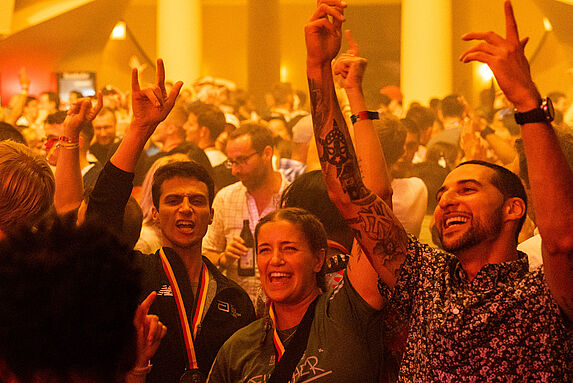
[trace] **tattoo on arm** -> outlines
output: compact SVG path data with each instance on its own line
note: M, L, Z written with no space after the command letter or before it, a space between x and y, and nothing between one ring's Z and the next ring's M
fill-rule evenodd
M381 258L384 263L406 254L407 235L401 226L394 222L394 218L389 211L389 207L381 200L372 194L366 199L367 205L362 201L362 206L355 217L345 220L354 230L357 240L363 244L367 241L373 244L371 251L372 256ZM374 197L373 201L371 197Z
M327 109L325 104L323 95L317 80L308 79L309 85L311 104L311 109L312 119L315 127L324 127L326 122Z
M347 195L352 205L353 217L347 217L347 222L354 232L356 238L361 244L366 255L378 264L402 259L407 251L407 236L401 224L396 221L390 208L378 197L366 188L361 177L356 154L344 119L338 105L334 105L337 101L333 86L329 88L319 80L308 78L315 135L319 156L324 173L330 178L335 175L343 193ZM325 92L333 93L326 96ZM327 77L326 73L323 78Z

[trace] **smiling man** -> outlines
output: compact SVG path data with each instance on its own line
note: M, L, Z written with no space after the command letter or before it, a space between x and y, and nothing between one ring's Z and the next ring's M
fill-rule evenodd
M398 382L490 382L507 381L563 382L573 380L571 324L573 317L573 174L562 152L551 123L553 117L550 100L542 99L532 79L524 50L527 39L519 39L511 2L505 1L506 38L493 32L465 34L462 39L483 41L460 56L463 62L479 61L490 65L500 87L515 107L515 120L520 122L537 222L543 241L543 267L529 272L527 255L516 249L517 237L526 213L526 194L518 176L499 166L477 161L463 163L448 175L437 194L438 202L435 212L436 227L446 252L421 244L414 236L408 236L388 205L368 189L362 180L360 166L366 175L370 164L357 163L366 146L356 145L358 157L354 152L350 135L335 97L331 63L340 49L344 2L336 0L320 0L317 11L306 26L307 66L315 136L329 195L356 234L356 239L379 275L379 291L410 327L398 378ZM370 118L365 110L356 115L361 121ZM351 64L348 77L356 73L355 64Z
M175 383L187 379L205 378L221 345L237 330L254 320L254 310L248 296L239 286L222 275L208 259L201 256L202 241L213 216L212 206L214 194L213 181L205 168L193 161L171 163L159 168L155 173L152 186L153 214L162 234L163 247L154 254L144 255L140 253L136 255L136 262L143 271L143 295L156 290L157 296L149 311L158 315L168 328L168 332L153 359L153 367L137 366L149 373L147 382ZM158 60L158 78L154 90L140 90L136 70L132 78L134 118L121 144L103 170L90 197L86 218L90 221L99 221L120 230L124 207L130 195L135 165L145 144L157 126L171 111L181 84L177 83L169 95L165 91L163 64Z

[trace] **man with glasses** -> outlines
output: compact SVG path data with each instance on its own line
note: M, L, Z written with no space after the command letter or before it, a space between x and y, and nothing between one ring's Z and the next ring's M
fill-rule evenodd
M239 284L249 295L254 302L259 286L258 271L254 260L254 274L247 276L240 276L238 272L238 260L247 254L247 248L240 236L244 221L247 219L252 233L259 219L277 208L280 201L280 195L288 183L279 172L275 171L272 166L273 148L273 141L271 132L267 128L255 123L246 123L232 133L228 139L226 165L240 181L223 188L217 195L213 201L214 215L213 222L209 227L203 242L203 251L214 263L227 270L227 276Z

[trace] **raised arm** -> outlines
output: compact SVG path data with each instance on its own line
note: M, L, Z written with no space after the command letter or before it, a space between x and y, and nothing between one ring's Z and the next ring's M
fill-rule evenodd
M355 232L356 238L380 277L389 287L393 287L396 279L395 273L400 267L405 257L407 245L407 237L403 228L393 215L389 206L375 194L366 188L362 180L357 160L348 131L336 99L330 61L338 54L341 42L341 25L344 20L343 11L345 4L337 0L321 0L315 13L305 27L307 51L307 71L312 109L312 115L316 141L323 173L330 197Z
M360 170L367 188L384 200L388 206L392 207L392 194L391 183L381 145L373 125L372 120L360 118L354 124L354 142ZM356 115L367 110L362 84L367 62L365 58L360 57L359 48L348 29L345 34L350 49L345 53L341 54L334 64L334 74L342 77L342 84L347 94L352 114Z
M63 124L63 135L58 142L59 150L56 164L54 205L58 214L64 214L78 208L82 202L83 196L83 184L80 165L79 150L79 146L80 132L84 125L94 119L99 111L102 107L102 94L98 93L97 103L95 107L92 107L91 101L87 99L83 99L72 105Z
M132 69L132 100L133 118L120 145L103 170L91 194L86 215L86 219L107 224L120 232L122 226L124 209L130 195L132 187L133 174L137 162L147 141L159 123L164 120L173 107L183 83L179 81L174 85L168 95L165 88L165 71L163 61L158 58L156 81L153 87L141 89L139 84L137 68Z
M552 295L568 318L573 322L573 229L573 175L559 144L557 137L550 123L527 123L522 126L522 136L526 157L533 202L536 213L536 221L543 240L543 258L545 277ZM479 61L488 64L495 76L501 89L519 112L525 112L536 108L540 105L541 97L531 77L529 65L524 53L527 38L520 41L511 2L505 1L506 39L492 32L482 33L469 33L463 36L463 40L481 40L481 43L465 52L459 59L464 62Z

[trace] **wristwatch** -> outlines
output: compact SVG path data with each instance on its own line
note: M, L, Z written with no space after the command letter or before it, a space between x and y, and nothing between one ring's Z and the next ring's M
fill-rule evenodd
M553 121L554 117L554 110L553 105L549 97L541 100L539 107L526 112L519 112L515 111L514 116L517 124L522 125L528 123L549 122Z

